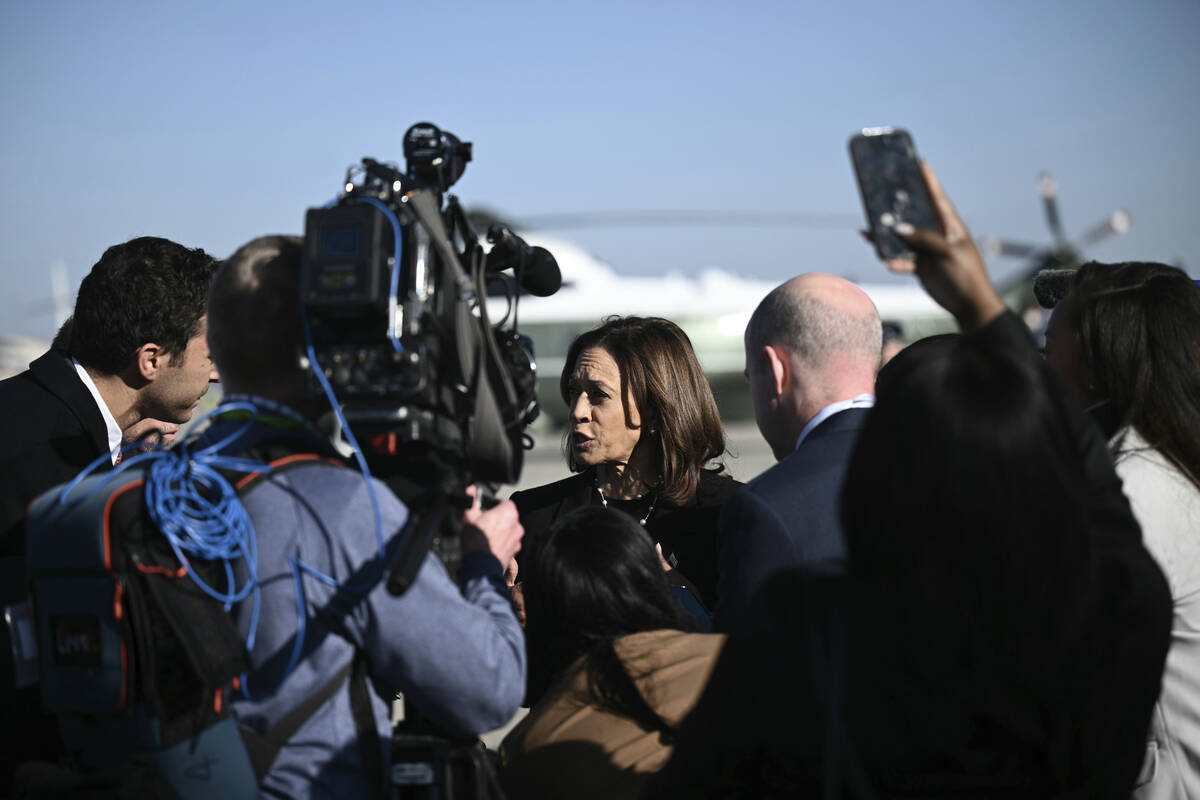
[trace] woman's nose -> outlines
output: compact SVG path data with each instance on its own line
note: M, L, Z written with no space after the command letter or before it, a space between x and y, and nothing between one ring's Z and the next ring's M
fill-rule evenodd
M590 405L586 402L586 396L581 394L575 400L571 408L571 418L577 421L584 421L588 418Z

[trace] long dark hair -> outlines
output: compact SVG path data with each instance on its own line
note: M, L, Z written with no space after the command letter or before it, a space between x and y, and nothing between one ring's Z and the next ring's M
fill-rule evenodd
M1096 397L1108 399L1107 413L1119 429L1130 425L1200 489L1200 289L1182 270L1155 262L1128 262L1111 265L1089 262L1076 271L1069 295L1067 320L1079 336L1082 372Z
M1083 446L1073 433L1070 400L1049 368L1034 357L1004 353L964 336L948 335L919 341L898 354L878 375L876 404L862 431L847 470L840 506L852 572L886 593L912 624L911 660L933 669L949 658L966 659L979 670L993 670L1005 686L1035 685L1045 657L1072 646L1064 632L1077 630L1084 613L1089 545Z
M630 718L646 731L657 731L669 740L674 730L652 709L634 682L639 676L630 674L614 649L614 640L633 633L661 629L691 630L695 626L674 600L649 535L629 515L598 507L584 507L561 517L535 542L529 558L525 559L527 572L523 582L526 616L526 640L529 659L529 702L536 702L554 678L584 656L588 680L587 701L612 713Z
M640 416L643 434L635 447L649 449L661 483L657 488L661 501L678 507L690 503L696 495L701 473L706 464L725 453L725 438L714 397L688 337L675 323L662 318L624 317L614 316L606 319L601 326L578 336L569 348L560 380L560 394L569 405L569 381L580 353L588 348L602 348L614 359L620 372L623 392L630 391ZM578 470L567 448L567 458L572 471ZM716 472L724 466L716 464Z

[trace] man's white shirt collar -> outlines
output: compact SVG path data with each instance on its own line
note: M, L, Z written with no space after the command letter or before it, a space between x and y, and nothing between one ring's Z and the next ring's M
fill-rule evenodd
M814 429L831 416L844 410L852 408L872 408L875 402L875 397L870 394L862 394L849 400L841 401L830 404L817 413L804 427L798 437L796 444L797 450Z
M107 428L110 458L115 466L120 451L122 432L115 418L101 396L97 387L84 367L76 359L72 357L71 361L78 375L93 397L101 413Z

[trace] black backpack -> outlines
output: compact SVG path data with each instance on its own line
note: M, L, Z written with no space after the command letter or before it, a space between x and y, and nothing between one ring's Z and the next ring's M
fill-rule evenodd
M88 790L135 797L221 798L227 800L258 797L258 785L285 742L350 678L352 704L367 769L378 775L377 794L383 794L383 766L369 701L365 664L358 657L263 736L237 726L226 701L239 676L252 668L242 638L222 604L202 591L188 576L189 569L211 586L224 585L223 565L191 557L184 567L151 519L144 500L145 466L132 464L126 471L89 476L67 493L60 486L35 499L28 516L28 559L33 619L37 630L43 706L57 716L71 768L47 765L19 770L16 790L43 796ZM320 458L304 453L272 462L273 472ZM239 481L239 492L247 489L261 472Z

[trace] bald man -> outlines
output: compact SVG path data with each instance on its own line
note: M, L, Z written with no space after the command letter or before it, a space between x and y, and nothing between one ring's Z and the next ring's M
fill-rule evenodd
M871 298L849 281L822 273L805 273L778 286L763 299L749 321L744 338L747 377L759 430L779 462L738 491L723 507L719 525L718 594L713 627L725 631L733 629L755 591L777 570L803 565L820 570L841 571L845 552L838 512L838 502L843 474L858 434L874 401L873 388L880 361L883 328Z

